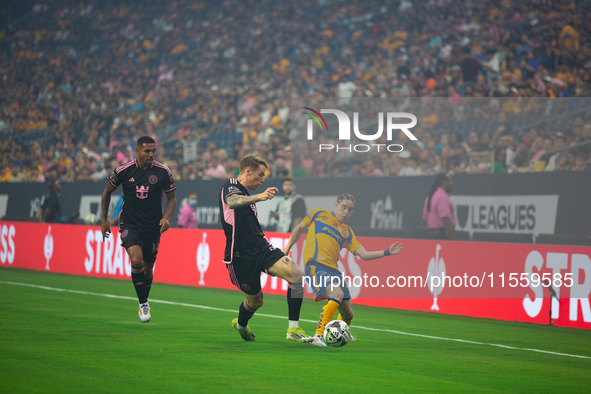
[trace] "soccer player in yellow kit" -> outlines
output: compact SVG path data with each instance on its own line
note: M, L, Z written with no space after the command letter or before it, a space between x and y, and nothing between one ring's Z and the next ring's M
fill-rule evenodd
M293 231L284 251L287 255L290 249L300 239L304 228L309 228L303 255L305 266L305 275L309 278L315 293L316 300L328 299L327 304L323 307L312 344L318 346L326 346L323 339L323 334L326 324L332 320L337 310L339 311L338 319L345 321L350 327L353 315L350 293L346 283L340 283L342 276L338 268L338 258L342 248L347 248L350 252L366 261L400 253L403 248L401 243L393 243L388 249L381 251L367 251L357 240L355 235L350 227L343 223L352 215L355 205L355 199L351 194L345 193L337 198L334 213L321 209L311 210L301 223ZM331 278L337 276L341 287L331 286Z

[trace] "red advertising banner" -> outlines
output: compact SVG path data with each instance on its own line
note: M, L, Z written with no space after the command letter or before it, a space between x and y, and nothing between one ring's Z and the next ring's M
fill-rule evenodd
M355 303L376 306L515 321L547 324L551 316L554 325L591 329L591 310L589 299L591 292L591 249L586 247L417 240L405 239L402 254L365 262L345 250L341 252L339 265ZM79 275L125 279L130 278L130 264L125 250L121 247L116 227L113 235L103 243L99 226L90 226L11 222L0 222L0 264L6 266ZM222 230L199 230L171 229L162 236L155 272L155 281L170 284L235 289L222 262L225 240ZM263 292L270 294L286 294L287 281L261 274ZM358 237L367 250L384 250L392 243L392 239ZM288 234L267 233L270 243L282 249L287 241ZM303 238L292 250L292 258L303 267L302 252L305 242ZM312 296L312 290L307 289L307 296ZM551 298L551 289L558 298Z
M121 245L118 228L112 227L113 234L103 242L100 226L91 226L18 222L0 222L0 263L4 266L78 275L119 279L127 279L131 277L131 266L126 251ZM236 289L230 280L226 266L222 261L225 245L225 237L222 230L190 230L173 228L163 234L154 271L155 282L189 286L200 286L231 289ZM286 294L288 283L280 279L262 274L263 291L270 294ZM287 235L279 234L278 236L268 235L269 242L281 248L287 241Z

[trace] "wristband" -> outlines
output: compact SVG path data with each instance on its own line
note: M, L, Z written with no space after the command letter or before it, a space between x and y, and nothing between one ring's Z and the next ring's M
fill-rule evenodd
M385 250L384 251L384 256L388 256L392 254L390 253L389 248Z

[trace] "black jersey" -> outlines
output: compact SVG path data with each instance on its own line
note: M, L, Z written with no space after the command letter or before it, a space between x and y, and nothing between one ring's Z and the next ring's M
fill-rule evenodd
M120 226L130 225L141 228L151 232L159 231L160 227L159 223L163 216L162 209L164 194L176 189L172 174L168 167L154 160L151 166L144 170L138 166L137 160L133 160L118 167L106 178L115 188L122 184L123 198L123 204L120 219Z
M259 223L257 209L255 204L236 209L230 209L227 204L227 198L232 195L236 195L249 196L247 189L234 178L225 182L220 193L219 207L220 211L220 217L226 237L226 245L224 259L224 263L230 264L234 257L250 260L256 259L259 255L262 249L269 246Z
M45 218L45 222L50 223L59 223L61 216L61 208L59 200L58 193L50 192L48 196L44 201L41 207L43 209L49 209L50 211L49 215Z

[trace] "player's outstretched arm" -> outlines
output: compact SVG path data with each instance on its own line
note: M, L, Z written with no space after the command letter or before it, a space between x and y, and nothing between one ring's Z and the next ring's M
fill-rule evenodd
M244 207L255 203L272 199L279 190L275 187L271 187L266 189L263 193L251 196L237 195L235 194L227 197L226 201L230 209L236 209Z
M161 225L160 233L167 231L170 227L170 220L174 211L176 207L176 203L177 203L175 191L173 191L166 193L167 199L167 203L163 217L160 221L160 227Z
M288 255L290 250L293 245L297 243L303 232L304 227L302 222L300 222L292 231L292 232L287 244L284 249L284 254Z
M364 247L359 248L355 250L354 255L358 256L365 261L376 259L386 256L391 255L399 254L403 248L403 244L397 242L392 244L389 248L383 251L366 251Z
M103 243L106 238L108 238L111 232L110 227L108 223L108 211L110 204L111 198L111 194L117 189L109 182L107 182L106 186L103 192L101 200L102 221L101 230L103 239Z

